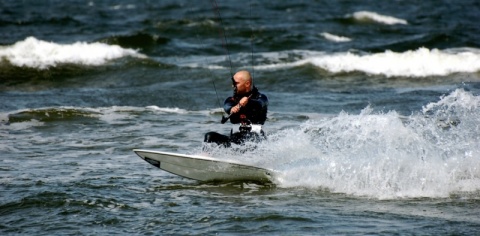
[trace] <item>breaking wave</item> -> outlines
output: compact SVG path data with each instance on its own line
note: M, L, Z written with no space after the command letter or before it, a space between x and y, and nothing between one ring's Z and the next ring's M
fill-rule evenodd
M319 34L326 39L333 42L348 42L352 41L352 39L344 36L340 36L332 34L327 32L323 32L323 33Z
M6 46L0 47L0 59L18 67L24 67L40 69L47 69L62 64L76 64L90 66L96 66L103 65L110 61L124 57L128 57L145 58L146 56L132 49L125 49L119 46L113 45L109 45L102 43L94 43L78 42L71 44L61 44L39 40L34 37L29 37L24 40L16 43L10 46Z
M395 17L384 15L379 14L375 12L363 11L359 11L354 13L346 16L348 17L346 18L352 18L356 20L356 21L365 22L372 22L389 25L402 24L408 24L407 20L397 18Z
M475 51L469 50L464 51L456 50L442 50L434 49L420 48L418 49L399 53L399 52L386 51L382 53L359 55L350 52L324 56L315 57L307 59L309 63L333 73L337 73L359 71L375 75L416 77L441 76L462 72L471 73L476 72L480 70L480 52L476 50Z
M267 63L256 67L258 69L276 69L308 65L312 65L334 74L356 72L361 72L372 75L381 75L389 77L397 76L402 77L415 77L444 76L456 73L474 73L480 71L480 50L468 48L442 50L436 49L418 48L420 49L401 52L386 51L381 53L357 53L353 52L331 53L308 51L294 51L265 54L262 55ZM286 60L290 60L290 62L281 62Z
M480 71L480 50L473 48L457 48L441 50L437 49L420 48L415 50L410 50L402 52L396 52L388 50L380 53L369 53L354 51L334 53L330 53L318 51L300 50L283 51L279 52L258 53L254 56L256 59L255 69L262 70L274 70L312 65L333 74L340 74L360 72L370 75L378 75L390 77L414 77L445 76L457 73L474 73ZM172 64L183 67L198 68L207 68L211 70L223 70L228 69L224 66L225 56L189 56L180 60L177 58L155 58L163 63ZM251 58L251 54L246 53L242 54L236 54L231 57L234 64L244 64L249 65Z
M211 111L191 111L174 107L164 107L152 106L142 107L122 106L100 107L96 108L84 107L62 106L60 107L49 107L33 109L27 109L4 113L0 113L0 122L7 124L11 124L29 122L35 122L35 124L43 124L46 122L73 121L77 120L94 119L98 119L111 124L122 122L128 122L129 119L133 119L140 114L151 113L155 115L166 114L176 114L180 115L189 114L207 114Z

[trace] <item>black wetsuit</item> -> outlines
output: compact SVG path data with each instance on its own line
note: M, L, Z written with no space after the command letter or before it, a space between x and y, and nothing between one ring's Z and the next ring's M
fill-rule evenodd
M227 98L224 103L224 109L227 114L230 114L232 107L236 106L243 97L249 97L247 105L240 108L240 111L230 116L230 123L235 124L247 125L254 124L263 125L267 118L268 103L268 99L266 95L260 93L256 87L253 87L252 91L246 94L236 95ZM230 134L230 136L223 135L216 132L210 132L205 134L204 142L211 143L215 143L229 147L232 143L241 144L250 139L254 141L264 139L264 134L259 134L248 130L244 130L239 132Z

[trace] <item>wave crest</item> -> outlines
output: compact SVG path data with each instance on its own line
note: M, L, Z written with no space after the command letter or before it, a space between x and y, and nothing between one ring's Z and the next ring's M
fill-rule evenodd
M91 66L99 66L107 63L108 61L124 57L130 57L145 58L146 56L131 49L125 49L115 45L109 45L101 43L93 43L79 42L64 45L40 40L33 37L29 37L24 40L16 43L10 46L0 47L0 58L15 66L42 69L46 69L57 66L59 64L77 64Z
M358 21L365 22L372 22L389 25L401 24L405 25L409 23L405 20L397 18L391 16L383 15L374 12L364 11L359 11L347 16L348 17L350 17Z
M344 36L340 36L332 34L327 32L323 32L323 33L319 34L326 39L333 42L348 42L352 41L352 39Z
M420 49L400 52L387 51L380 53L361 55L355 54L350 52L327 55L314 56L309 58L305 61L333 73L341 73L359 71L374 75L384 75L388 77L396 76L411 77L444 76L455 73L473 73L480 70L480 53L473 50L457 52L454 50L440 50L436 49L418 48Z

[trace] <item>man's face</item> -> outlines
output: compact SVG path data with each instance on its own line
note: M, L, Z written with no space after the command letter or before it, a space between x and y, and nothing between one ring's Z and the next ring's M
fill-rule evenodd
M236 75L233 78L233 84L234 88L238 94L244 94L249 92L250 90L250 85L249 81L244 81L240 76Z

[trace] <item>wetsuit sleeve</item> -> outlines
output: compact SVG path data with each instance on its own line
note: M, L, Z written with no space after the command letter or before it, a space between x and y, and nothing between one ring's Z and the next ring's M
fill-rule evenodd
M267 96L263 94L259 94L259 96L258 97L254 99L250 99L247 105L250 120L255 124L261 124L263 125L267 118L268 100Z
M230 112L233 106L237 105L237 103L234 99L233 97L228 97L224 102L224 112L225 110L226 114L230 114Z
M266 110L268 105L268 97L263 94L259 94L258 98L254 99L253 98L249 99L247 106L251 106L252 109L254 109L258 111L262 110Z

